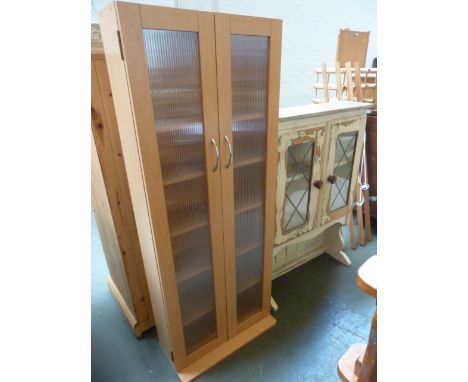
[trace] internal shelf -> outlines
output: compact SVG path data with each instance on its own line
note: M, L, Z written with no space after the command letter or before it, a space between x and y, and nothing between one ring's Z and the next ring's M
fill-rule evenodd
M200 274L195 278L193 277L182 282L177 282L177 287L180 301L183 327L185 327L191 324L205 316L210 314L210 312L215 312L215 305L214 284L213 275L209 272L205 272L204 274Z
M190 135L204 135L204 127L202 121L202 116L200 119L196 118L186 119L188 118L173 119L165 121L166 120L156 120L156 131L160 140L159 135L175 132L179 130L188 129L187 133Z
M261 301L261 293L262 289L261 280L252 284L238 292L237 297L238 301L237 308L237 314L238 322L241 322L260 311L262 310ZM246 304L246 296L252 303ZM240 300L244 303L239 303Z
M205 171L199 169L199 160L187 162L184 162L183 165L176 166L172 165L171 168L168 166L166 166L167 170L163 168L164 180L164 186L168 186L177 183L197 178L204 176Z
M191 344L187 346L187 353L189 354L207 344L213 340L216 339L217 335L216 330L213 332L209 330L211 327L216 328L216 322L215 313L212 309L208 313L191 322L184 326L184 334L188 341L185 341ZM207 321L213 321L212 324L207 326ZM209 317L210 314L213 317Z
M256 249L261 247L263 244L262 242L254 241L250 242L249 242L246 244L241 246L241 248L237 251L236 256L239 257L249 253L250 252Z
M187 207L182 208L169 213L169 222L178 222L177 226L171 229L171 237L173 238L178 236L200 228L204 227L208 225L208 220L203 220L206 216L206 209L200 208L190 212L191 213L187 213Z
M168 213L170 217L169 222L178 222L177 226L171 230L171 237L173 238L197 229L207 226L210 221L201 219L207 214L204 206L197 209L189 214L187 214L186 207ZM261 199L251 201L241 200L236 204L235 215L238 215L263 206L263 200Z
M248 113L244 114L241 114L235 115L234 114L232 118L233 122L238 122L254 120L262 119L266 118L266 115L263 113Z
M237 257L236 262L236 272L242 272L237 274L237 282L236 289L238 295L257 284L261 283L263 279L263 264L264 260L263 253L260 253L258 246L257 249L258 250L252 249L247 252L246 251L242 257Z
M243 285L239 288L238 289L238 295L250 289L259 284L261 284L262 280L257 277L255 278L249 279L248 281L243 283Z
M204 130L203 121L203 116L199 116L195 118L162 119L156 121L156 130L158 134L161 133L169 132L187 128L197 129L199 134L203 134ZM266 119L265 113L245 113L245 114L232 115L232 121L235 122L249 121L251 120Z
M208 265L202 265L198 267L194 266L192 267L188 267L182 271L178 272L176 277L177 281L177 283L182 283L203 274L204 273L210 271L212 268L211 264L206 264Z
M197 305L193 305L194 307L191 311L189 315L187 317L183 317L182 322L183 320L183 326L186 327L192 324L196 321L201 319L205 316L214 311L214 307L209 300L210 303L198 303Z
M248 158L234 163L234 168L239 168L255 164L265 161L265 160L264 156L257 156L259 157Z
M203 264L205 265L194 266L190 266L185 268L176 274L177 283L182 283L201 275L206 272L213 270L211 264ZM258 241L250 242L242 246L239 251L236 252L236 257L240 257L249 253L261 247L262 247L263 243Z
M248 211L254 209L258 208L264 205L262 200L258 200L250 203L246 202L241 202L236 206L235 213L237 215Z

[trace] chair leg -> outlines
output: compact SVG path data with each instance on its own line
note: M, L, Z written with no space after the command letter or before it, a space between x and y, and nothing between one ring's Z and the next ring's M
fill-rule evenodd
M372 239L371 224L370 214L369 195L369 191L368 190L364 191L363 190L364 200L364 215L365 223L364 221L366 237L366 241L371 241Z
M372 241L371 223L370 214L369 193L368 176L366 151L364 147L362 161L362 177L361 175L362 183L366 185L363 191L363 196L365 220L364 225L365 225L366 241Z
M355 187L355 199L360 201L357 204L356 208L358 225L358 240L360 244L360 245L364 246L365 245L364 232L364 226L363 215L362 204L360 203L361 189L361 183L359 179Z
M354 222L353 209L352 209L348 216L347 221L349 230L350 240L351 249L356 250L356 244L354 228Z

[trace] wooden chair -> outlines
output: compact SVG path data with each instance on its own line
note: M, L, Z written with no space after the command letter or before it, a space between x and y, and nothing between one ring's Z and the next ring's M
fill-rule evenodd
M342 63L343 67L346 62L357 62L360 67L365 67L366 63L367 54L370 32L354 31L346 28L344 29L340 29L338 37L336 57L335 61Z
M348 350L340 359L337 366L338 374L343 382L377 382L377 310L376 308L373 318L370 332L367 344L354 344ZM377 256L372 256L359 268L356 281L358 286L366 293L371 296L377 298L377 278L378 260Z
M347 94L346 100L351 101L356 100L376 104L377 69L371 68L365 68L366 64L367 54L370 32L358 31L353 31L346 28L339 30L337 44L337 48L334 67L327 69L325 64L321 64L321 68L316 70L317 79L315 86L315 94L314 103L329 102L330 98L330 92L335 91L337 101L343 100L343 91ZM335 84L330 84L330 75L335 74ZM318 98L318 92L321 89L323 93L323 99ZM323 81L318 81L321 74ZM363 83L360 79L364 77ZM344 74L343 82L341 77Z
M322 64L320 68L316 69L316 82L314 86L315 95L312 103L326 103L332 101L359 101L372 104L372 108L376 108L377 68L363 68L357 61L353 63L349 61L345 63L344 67L341 67L341 62L337 61L333 67L326 67L326 64ZM331 81L334 76L335 82Z

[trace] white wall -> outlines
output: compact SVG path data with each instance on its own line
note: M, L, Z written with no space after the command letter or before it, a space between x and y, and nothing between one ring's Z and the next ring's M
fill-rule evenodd
M329 65L333 65L336 53L336 45L339 28L347 28L360 31L371 31L367 59L367 65L371 67L372 59L377 56L376 37L377 26L376 5L377 0L225 0L153 0L135 2L175 7L265 17L283 19L283 33L281 75L281 91L280 106L289 106L310 103L314 97L315 69L325 62ZM92 22L99 22L98 12L111 0L92 0Z

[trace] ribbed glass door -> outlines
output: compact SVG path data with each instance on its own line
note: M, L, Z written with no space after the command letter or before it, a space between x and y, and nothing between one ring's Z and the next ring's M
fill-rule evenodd
M264 249L264 235L266 155L269 57L269 37L263 36L231 35L232 123L233 155L235 247L237 322L239 324L262 309Z
M217 337L216 306L215 301L208 191L205 151L205 129L203 117L202 90L200 73L199 34L195 32L144 29L143 33L149 76L158 145L171 242L186 350L188 355Z

